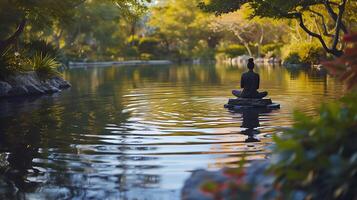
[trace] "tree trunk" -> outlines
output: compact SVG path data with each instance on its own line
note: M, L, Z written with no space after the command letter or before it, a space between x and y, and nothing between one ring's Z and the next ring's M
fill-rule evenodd
M336 40L338 43L339 32L341 27L337 23L336 28L336 33L334 36L335 38L334 43L331 48L328 47L325 41L321 35L313 32L306 27L304 23L303 17L301 13L296 13L298 21L299 19L299 24L302 29L309 35L318 39L327 53L331 54L337 57L339 57L343 55L343 51L337 49L335 44ZM341 14L342 16L342 13Z
M13 35L12 35L8 38L4 40L0 40L0 53L5 51L8 47L16 43L17 40L21 34L23 32L26 25L26 19L24 18L20 23L17 29Z

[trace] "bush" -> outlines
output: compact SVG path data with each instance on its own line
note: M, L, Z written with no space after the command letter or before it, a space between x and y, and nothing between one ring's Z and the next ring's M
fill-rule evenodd
M5 79L10 76L15 74L18 73L26 71L25 67L24 66L25 60L23 56L23 54L24 53L15 51L11 48L8 48L8 49L1 53L0 56L0 79Z
M139 46L140 40L138 36L129 36L127 39L126 44L129 46L137 46L135 47Z
M326 56L325 52L319 44L315 42L310 43L306 42L301 42L303 43L295 43L285 46L284 47L282 53L283 51L283 60L288 63L288 59L292 59L290 57L295 54L299 56L299 63L303 63L310 64L319 63L321 59L325 58Z
M60 51L60 50L50 43L47 42L43 40L34 40L27 43L24 45L25 49L27 49L28 56L31 57L35 56L38 52L42 53L42 55L47 55L51 57L55 58L59 57Z
M219 50L220 53L224 53L227 57L232 58L242 55L246 53L246 50L244 46L240 45L230 45L227 47Z
M127 47L126 50L125 48L123 53L125 57L131 58L135 58L139 57L139 52L137 47L133 46L134 47Z
M276 143L274 154L276 158L274 163L270 169L276 177L275 183L281 190L284 199L291 199L298 193L310 199L352 199L357 196L357 155L357 147L355 143L357 140L357 94L353 93L343 98L337 103L324 104L320 109L320 115L317 117L311 117L298 113L295 114L295 123L291 129L284 132L282 136L273 138Z
M292 53L290 53L284 60L285 63L293 64L297 64L302 63L301 59L298 53L294 52Z
M58 75L59 73L57 70L57 69L61 64L58 62L53 58L48 55L44 55L41 53L37 54L35 54L35 56L30 59L28 59L28 66L34 70L39 76L40 77L45 79L48 78Z
M154 54L158 51L157 50L159 44L159 40L155 38L149 37L145 37L147 38L142 38L140 39L138 48L141 54L142 53L150 54Z
M153 55L151 54L146 53L142 53L141 55L140 53L140 59L143 60L152 60L153 59Z
M267 44L262 46L261 49L261 53L265 54L266 55L271 55L269 56L268 57L272 56L270 57L275 57L280 55L281 53L280 51L282 47L282 44L278 44L280 43L276 44Z

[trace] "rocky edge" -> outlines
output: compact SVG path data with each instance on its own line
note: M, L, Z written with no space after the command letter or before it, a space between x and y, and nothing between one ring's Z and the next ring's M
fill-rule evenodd
M50 94L58 92L66 88L71 87L71 85L61 77L57 76L44 80L43 80L34 72L26 72L28 73L17 74L19 75L9 77L5 80L0 80L0 98L8 97L23 96Z

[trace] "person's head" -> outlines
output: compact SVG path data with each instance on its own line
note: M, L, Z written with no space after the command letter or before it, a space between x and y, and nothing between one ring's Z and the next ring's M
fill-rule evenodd
M248 61L247 66L249 70L253 70L255 65L254 62L253 58L249 58Z

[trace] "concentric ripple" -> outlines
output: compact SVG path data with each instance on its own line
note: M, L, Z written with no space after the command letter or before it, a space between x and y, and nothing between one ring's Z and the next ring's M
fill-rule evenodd
M196 65L194 66L156 66L73 69L65 72L64 76L72 83L72 88L57 95L23 99L1 100L0 107L0 154L1 168L0 186L4 185L0 191L0 197L17 197L46 199L179 199L181 187L192 171L199 168L217 169L226 166L235 166L244 154L248 160L265 159L269 151L267 147L272 143L271 137L282 129L292 125L292 112L296 109L314 116L320 103L340 96L343 89L335 80L322 71L310 70L290 70L277 66L263 66L258 68L261 78L262 90L268 90L273 101L281 104L282 108L271 112L249 111L238 113L230 112L222 107L231 96L230 91L238 86L239 78L245 68L226 66Z

